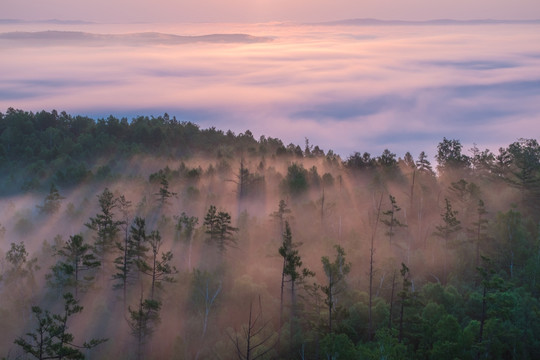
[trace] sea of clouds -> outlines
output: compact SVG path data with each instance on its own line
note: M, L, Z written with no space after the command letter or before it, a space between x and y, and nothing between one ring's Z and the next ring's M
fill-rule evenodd
M540 133L540 24L384 24L380 25L304 24L142 24L122 25L63 23L34 23L0 22L0 112L10 107L31 111L55 110L95 117L117 116L131 118L140 115L161 115L165 112L181 121L192 121L204 128L213 126L238 133L250 129L255 136L266 135L303 145L305 138L325 149L332 149L344 158L356 151L379 155L386 147L401 156L408 150L416 157L422 149L433 156L442 137L460 139L468 150L473 144L496 151L522 137L537 138Z

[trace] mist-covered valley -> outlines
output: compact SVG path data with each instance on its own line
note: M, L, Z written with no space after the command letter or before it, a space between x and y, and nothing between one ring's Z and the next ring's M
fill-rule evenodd
M0 200L0 271L1 355L9 359L25 358L158 359L417 359L537 358L540 352L539 303L540 247L538 230L540 190L540 147L535 139L519 139L495 152L481 148L465 149L458 139L441 138L435 154L395 154L390 149L374 155L362 149L345 158L309 142L287 145L277 138L206 128L165 115L153 117L95 119L53 111L34 113L10 108L0 116L1 195Z

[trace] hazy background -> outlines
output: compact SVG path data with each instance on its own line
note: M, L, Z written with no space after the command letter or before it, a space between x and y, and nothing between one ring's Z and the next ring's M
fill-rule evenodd
M168 114L177 118L238 133L250 129L256 138L262 135L278 137L287 143L303 144L306 137L326 150L331 149L345 157L356 151L378 154L386 147L401 156L408 150L416 156L422 149L433 157L436 145L443 137L460 139L467 150L475 143L480 147L495 150L521 138L540 133L540 24L448 24L352 26L334 25L294 25L290 23L242 24L96 24L41 22L3 22L0 26L0 112L12 107L32 111L55 109L94 117L152 115ZM162 35L197 36L212 34L248 34L255 37L182 38ZM131 34L119 38L110 34ZM58 32L34 33L53 29Z

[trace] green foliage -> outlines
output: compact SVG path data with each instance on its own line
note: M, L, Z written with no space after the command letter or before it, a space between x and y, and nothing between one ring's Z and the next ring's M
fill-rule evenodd
M68 328L67 324L70 317L83 311L83 307L79 305L77 300L69 293L63 294L64 302L64 311L60 314L52 314L47 310L43 311L39 306L32 306L32 312L37 322L37 327L34 332L30 332L26 334L26 338L20 337L13 342L21 347L24 353L40 360L49 359L84 359L85 357L80 349L90 349L108 340L106 339L93 339L81 345L74 345L74 335L68 332Z
M407 225L400 222L397 218L398 213L402 209L398 206L394 196L389 195L390 205L390 209L382 212L382 215L386 217L381 219L380 221L388 227L388 231L385 233L388 237L390 242L392 242L392 238L395 234L393 228L406 227Z
M57 213L60 209L61 201L64 197L60 195L58 190L53 183L51 185L49 193L45 198L43 205L37 205L36 207L39 209L40 213L49 214L53 214Z
M114 212L118 205L118 200L108 188L105 188L102 194L98 195L98 200L101 212L90 218L90 222L85 224L89 228L96 232L96 236L94 245L96 253L101 257L108 253L115 243L116 238L120 230L121 221L116 220Z
M62 248L58 249L56 255L61 256L62 260L58 261L51 269L53 272L46 277L51 285L62 289L66 287L73 287L75 294L77 299L79 290L88 288L93 280L93 276L83 276L82 274L90 271L98 267L102 264L96 258L90 245L84 242L82 235L78 234L71 237L67 240Z
M449 140L444 137L442 142L438 144L438 151L435 157L438 163L437 169L441 172L447 172L453 170L461 170L465 169L469 166L470 162L470 158L462 153L462 146L459 140Z
M308 171L304 168L303 164L293 163L288 167L287 172L283 184L286 191L288 191L291 195L296 196L303 194L307 190L309 186L308 181Z
M156 326L159 324L160 320L159 312L161 308L161 304L159 301L151 299L144 299L143 301L142 296L136 308L128 307L129 317L127 321L133 336L137 342L137 358L139 359L143 358L143 347L155 331Z
M328 308L328 327L330 334L332 331L332 323L333 317L332 313L335 307L336 296L340 293L344 291L345 287L345 282L344 282L346 275L350 272L351 264L346 262L344 249L339 245L334 245L336 252L336 257L332 263L327 256L323 256L321 260L324 272L327 278L327 284L320 287L323 293L326 297L324 301Z
M146 242L151 252L150 256L148 256L148 260L146 260L146 256L142 256L135 262L140 272L151 277L151 294L150 299L154 300L155 286L159 287L163 281L168 282L173 282L175 278L171 276L178 272L175 266L171 264L173 256L172 252L170 251L159 253L161 247L163 242L159 231L152 231L146 238Z
M222 254L226 251L228 247L236 245L235 233L239 230L231 225L231 217L227 212L221 211L217 212L216 206L211 205L204 219L205 232L209 235L209 241L217 244L218 249Z
M325 337L321 339L321 351L325 358L333 360L352 360L357 359L357 352L355 347L351 340L344 334L340 334L329 333Z
M453 236L462 229L461 223L457 218L458 211L453 210L450 200L445 197L445 211L440 215L443 222L441 225L437 225L435 235L443 239L446 247L453 245L451 242L453 240Z

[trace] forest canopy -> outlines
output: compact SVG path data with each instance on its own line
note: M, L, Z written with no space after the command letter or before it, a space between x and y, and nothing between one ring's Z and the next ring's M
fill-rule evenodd
M441 139L435 154L397 155L388 149L378 156L359 151L344 158L310 143L285 145L279 138L255 137L249 130L239 134L180 121L166 114L155 117L93 119L54 111L33 113L11 108L0 114L0 315L0 355L7 358L224 359L534 359L540 357L540 230L540 146L536 139L519 139L494 153L487 149L464 149L459 139Z

